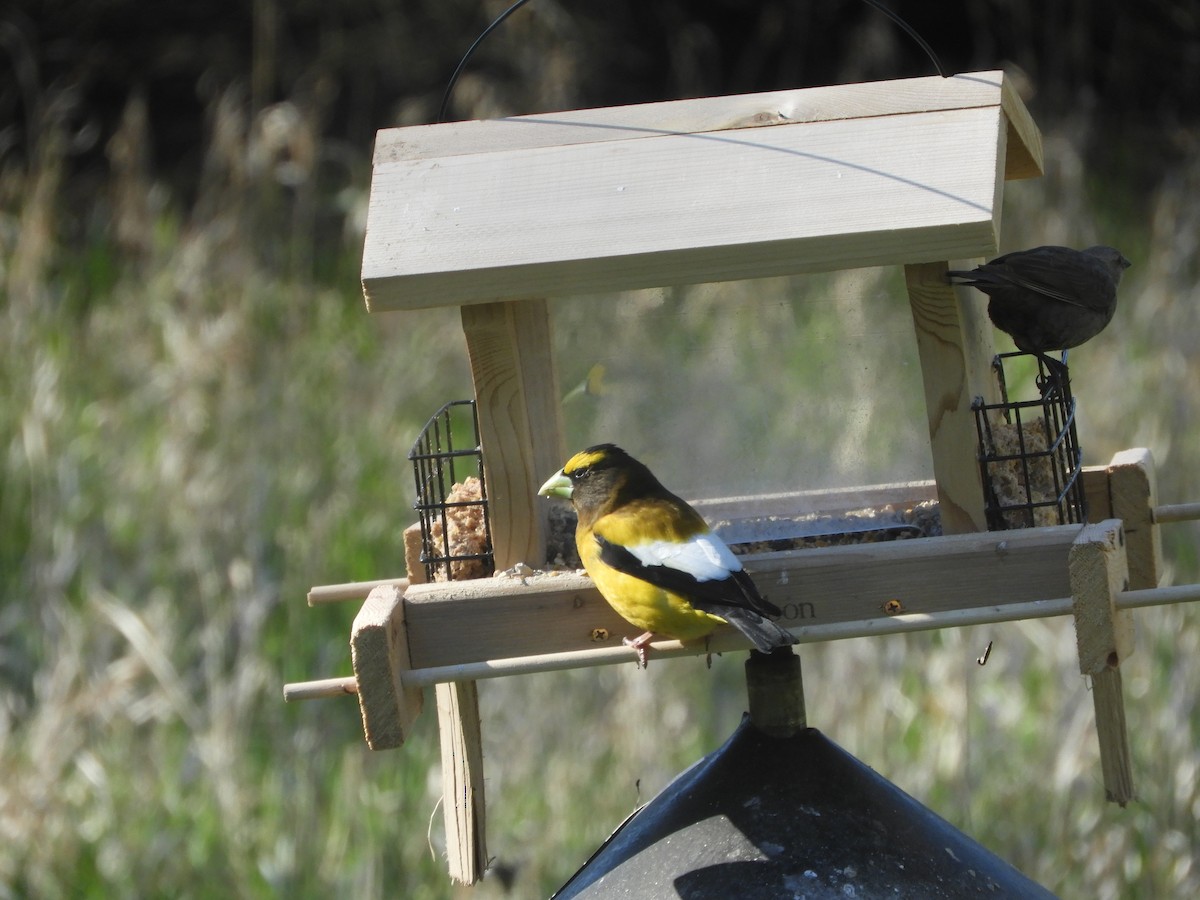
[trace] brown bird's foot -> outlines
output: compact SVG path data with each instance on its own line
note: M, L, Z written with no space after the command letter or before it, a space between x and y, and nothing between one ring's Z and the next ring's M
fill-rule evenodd
M1066 362L1065 350L1060 361L1045 353L1037 353L1047 374L1038 376L1037 383L1042 401L1049 401L1057 395L1059 400L1065 401L1069 390L1069 372Z
M635 638L630 638L626 637L622 639L623 645L633 648L636 652L639 666L644 669L648 666L648 646L655 634L648 631Z

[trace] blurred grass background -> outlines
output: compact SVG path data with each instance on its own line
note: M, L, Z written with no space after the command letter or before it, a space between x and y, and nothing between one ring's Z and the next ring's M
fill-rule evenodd
M740 659L697 660L511 679L482 686L492 876L472 891L449 885L441 856L437 730L428 713L403 751L367 751L353 700L283 706L282 682L347 672L351 605L309 609L302 598L310 585L403 574L400 531L413 520L406 451L429 413L471 390L456 312L366 315L357 283L373 130L431 121L456 57L504 4L432 1L208 4L201 10L56 1L7 5L0 18L0 286L0 897L523 897L549 894L635 805L728 735L744 708ZM832 739L1064 898L1191 897L1199 892L1198 612L1177 608L1139 611L1137 652L1124 669L1139 801L1124 811L1104 803L1087 685L1077 673L1071 622L1048 620L803 648L810 719ZM956 71L1005 65L1021 83L1046 140L1047 177L1008 185L1003 250L1043 243L1115 243L1133 260L1113 327L1071 357L1088 464L1134 445L1154 450L1165 503L1199 499L1200 159L1194 97L1200 59L1198 4L976 2L949 13L895 2ZM554 305L564 386L603 361L608 391L567 406L569 441L619 440L686 496L915 478L926 474L924 424L908 314L897 272L865 272L566 300ZM455 94L458 118L928 73L928 63L865 4L614 2L595 9L545 0L516 15L482 52ZM1195 525L1163 528L1172 580L1200 579ZM986 668L974 663L989 639L995 647Z

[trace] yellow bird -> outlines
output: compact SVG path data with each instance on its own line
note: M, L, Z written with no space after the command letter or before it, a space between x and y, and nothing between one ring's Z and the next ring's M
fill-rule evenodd
M689 504L667 490L644 465L613 444L600 444L578 452L538 490L542 496L571 499L578 516L576 543L583 565L606 600L622 617L646 633L623 642L635 649L640 665L646 666L647 646L655 635L687 641L708 635L718 624L729 622L764 652L796 643L796 638L770 619L781 615L780 610L760 594L737 558Z

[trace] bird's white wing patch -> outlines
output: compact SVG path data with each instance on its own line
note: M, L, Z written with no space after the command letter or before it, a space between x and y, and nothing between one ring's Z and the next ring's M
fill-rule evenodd
M699 581L721 580L742 569L741 563L728 547L714 534L708 532L691 537L686 542L653 541L626 548L644 565L649 566L661 565L687 573Z

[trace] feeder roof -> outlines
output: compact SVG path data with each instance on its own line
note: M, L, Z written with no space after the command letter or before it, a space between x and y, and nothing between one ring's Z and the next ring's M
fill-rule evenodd
M811 728L785 739L766 736L745 719L726 744L682 774L617 830L577 874L556 894L556 898L664 897L701 898L805 898L890 897L930 900L971 896L1049 898L1054 896Z
M862 267L972 258L996 250L1003 180L1041 174L1041 139L1023 104L1001 72L982 73L803 89L383 130L377 136L362 272L363 285L371 311L607 292Z

